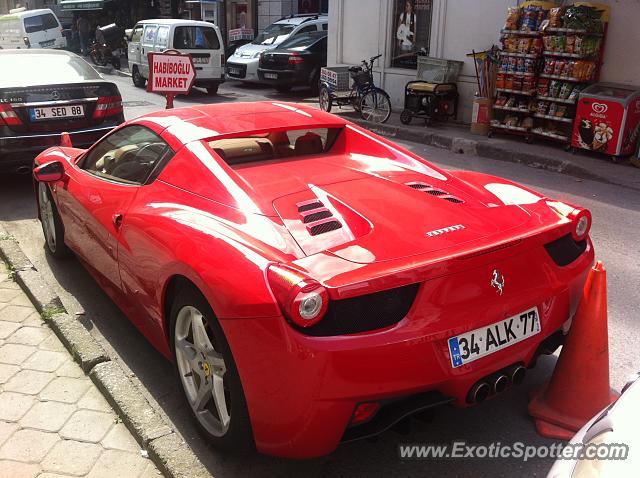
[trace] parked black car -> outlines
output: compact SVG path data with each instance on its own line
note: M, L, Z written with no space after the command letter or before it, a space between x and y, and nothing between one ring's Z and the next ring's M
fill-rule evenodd
M75 147L86 148L124 121L121 95L115 84L105 80L84 60L77 55L66 51L46 49L0 50L0 71L9 73L0 74L0 172L30 172L34 157L49 147L60 144L61 132L68 132Z
M286 92L295 86L309 86L312 90L313 94L317 94L319 85L320 69L326 65L327 59L327 31L320 31L295 36L285 41L275 49L265 51L260 57L258 73L260 81L272 85L280 92Z

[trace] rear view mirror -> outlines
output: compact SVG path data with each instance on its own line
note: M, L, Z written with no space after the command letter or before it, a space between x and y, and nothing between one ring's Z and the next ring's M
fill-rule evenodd
M64 168L63 164L59 161L50 161L39 166L34 169L33 173L36 180L40 182L53 182L58 181L62 179L64 174Z

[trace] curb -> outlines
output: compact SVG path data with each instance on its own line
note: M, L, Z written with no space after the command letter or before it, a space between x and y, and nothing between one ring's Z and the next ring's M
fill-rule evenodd
M123 77L131 78L131 74L127 72L117 69L112 66L103 66L92 64L91 65L92 67L101 73L112 75L115 75Z
M20 248L18 242L0 225L0 256L5 262L12 273L13 277L27 295L34 306L68 351L105 397L139 444L148 451L152 462L169 478L205 478L211 476L186 443L167 425L159 414L155 411L139 389L127 376L123 370L114 362L84 326L67 313L60 299Z
M531 167L568 175L582 179L592 180L625 187L636 190L640 190L640 188L627 184L620 184L573 163L548 156L543 156L530 153L515 151L485 142L461 137L453 137L434 132L420 132L395 126L370 122L352 116L344 115L349 120L379 135L391 138L405 140L452 151L458 153L475 155L479 157L521 164Z

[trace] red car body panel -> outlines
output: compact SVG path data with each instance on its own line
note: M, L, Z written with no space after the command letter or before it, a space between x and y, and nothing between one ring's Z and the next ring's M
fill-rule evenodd
M225 105L200 106L157 112L125 123L144 125L163 137L176 153L152 183L142 186L123 185L91 176L76 165L81 150L54 147L38 157L38 163L63 159L66 178L50 186L65 228L65 240L124 311L162 354L171 359L165 294L177 276L186 278L199 288L211 304L230 344L244 388L257 449L264 453L299 458L328 454L340 443L358 403L399 398L434 390L465 407L469 388L480 379L514 363L531 364L543 340L555 333L573 316L594 252L589 238L583 252L568 265L558 266L545 249L545 245L571 234L574 223L549 206L543 196L502 179L470 172L444 172L400 147L346 121L314 109L279 103L234 104L231 114ZM291 326L284 317L265 276L272 263L287 264L326 286L332 302L414 284L421 284L407 315L395 324L369 331L331 336L310 336ZM329 153L285 161L249 163L231 168L203 141L260 132L327 127L344 129ZM452 368L447 339L499 321L535 306L539 312L542 333L459 367ZM311 237L296 205L317 199L342 223L341 229ZM489 282L495 268L506 278L504 295L498 295ZM444 194L430 195L414 185L423 184ZM122 225L114 229L114 216L121 215Z

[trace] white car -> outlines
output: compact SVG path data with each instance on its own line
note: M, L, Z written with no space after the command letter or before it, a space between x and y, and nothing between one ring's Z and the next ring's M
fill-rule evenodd
M328 30L328 16L304 14L285 17L273 23L264 29L252 42L239 47L228 59L226 65L227 78L247 82L259 82L258 71L259 57L263 52L274 48L287 39L299 34Z
M56 48L61 49L67 46L66 40L63 36L60 22L52 10L48 9L27 10L22 8L12 10L8 15L0 16L0 49Z
M620 398L600 412L575 434L567 446L572 450L576 449L584 451L585 456L578 459L566 458L559 458L555 463L546 478L611 478L639 476L640 460L640 436L638 432L640 428L640 415L637 410L640 403L640 373L623 388ZM596 455L591 457L589 453Z

